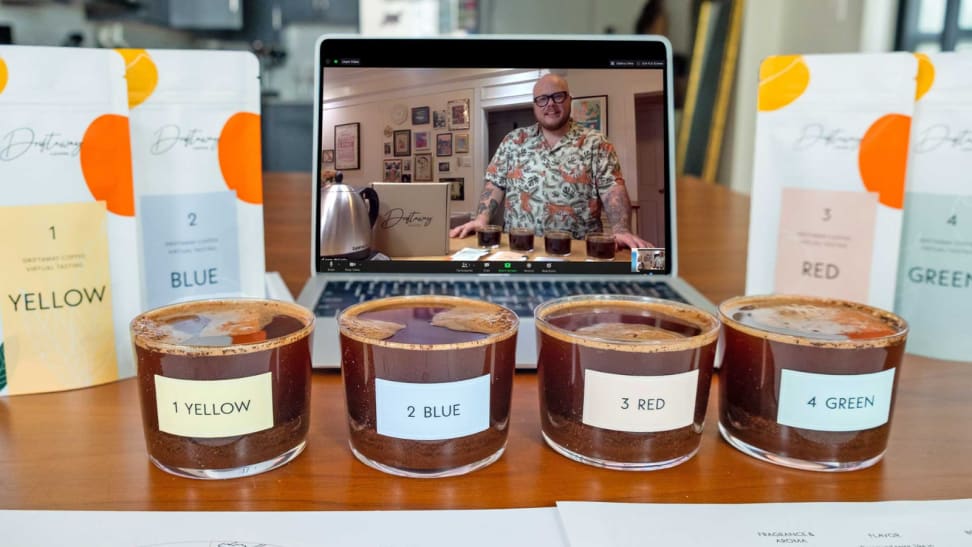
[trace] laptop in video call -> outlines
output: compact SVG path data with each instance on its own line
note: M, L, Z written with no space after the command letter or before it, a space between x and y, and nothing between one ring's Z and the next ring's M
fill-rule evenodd
M491 301L512 308L520 317L516 367L536 368L536 344L532 308L541 301L573 294L640 294L684 301L714 311L714 306L678 275L675 210L672 63L671 45L661 36L607 36L467 37L418 39L323 36L316 46L315 126L310 277L297 300L318 314L312 363L319 369L341 366L336 314L342 309L361 300L404 294L452 294ZM540 227L532 251L511 250L508 232L502 234L499 248L481 249L475 233L464 238L443 237L443 232L476 216L493 153L511 130L536 134L533 89L538 80L551 72L566 81L570 93L560 106L570 106L573 123L601 132L613 146L631 203L630 228L650 246L618 249L613 260L591 260L584 241L574 233L567 256L547 252ZM445 253L422 256L400 248L375 248L375 242L395 239L369 237L369 212L376 213L376 229L409 230L408 238ZM409 183L440 183L449 200L430 199L405 193ZM400 182L396 192L372 193L376 182ZM553 166L566 177L564 165L585 164L560 155ZM551 205L537 215L556 215L556 207ZM504 223L502 207L492 222ZM335 170L343 186L330 183ZM572 182L585 184L583 175Z

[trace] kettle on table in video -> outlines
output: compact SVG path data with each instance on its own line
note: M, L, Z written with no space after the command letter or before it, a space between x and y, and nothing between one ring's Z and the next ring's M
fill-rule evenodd
M367 187L359 192L343 183L343 174L339 172L335 178L335 182L322 189L320 227L320 256L327 258L343 258L351 260L363 260L369 258L372 253L371 245L372 229L378 217L379 199L374 189Z

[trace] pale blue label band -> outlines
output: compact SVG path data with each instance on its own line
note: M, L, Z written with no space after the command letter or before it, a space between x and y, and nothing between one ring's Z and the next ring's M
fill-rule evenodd
M895 369L890 369L875 373L851 375L819 374L783 369L781 379L777 421L782 425L820 431L857 431L879 427L889 421Z
M411 440L439 440L463 437L484 431L489 427L490 393L490 374L471 379L442 383L407 383L375 379L377 430L380 435Z
M240 294L240 267L237 216L235 194L229 191L207 193L141 196L138 211L142 229L142 246L147 306L151 308L182 300Z

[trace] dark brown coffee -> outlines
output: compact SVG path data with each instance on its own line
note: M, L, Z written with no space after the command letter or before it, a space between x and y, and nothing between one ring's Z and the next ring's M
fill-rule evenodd
M601 233L596 233L587 235L586 242L586 250L589 258L595 260L613 260L615 256L616 244L612 235Z
M509 237L510 246L511 250L529 252L534 250L534 233L532 229L520 228L515 228L510 230Z
M536 311L539 353L538 370L542 431L549 445L564 455L592 465L625 469L653 469L675 465L690 458L699 447L718 335L718 322L711 314L685 305L651 298L576 296L553 301L538 307ZM679 378L681 389L654 383L655 388L646 390L638 386L642 378L669 380ZM681 404L680 417L663 414L672 411ZM607 383L613 377L618 384Z
M162 469L180 475L202 478L228 478L262 472L287 462L302 450L308 429L311 358L310 334L313 328L313 314L297 305L274 301L237 299L188 302L152 310L134 319L131 326L137 364L145 438L150 458ZM224 388L217 387L231 380L238 382Z
M515 355L517 320L514 313L505 308L480 301L444 296L393 297L359 304L344 311L339 318L343 371L349 420L351 449L362 462L390 473L421 477L446 476L468 472L491 463L501 455L507 439ZM456 432L467 427L470 419L483 426ZM450 389L450 394L441 398L433 390Z
M719 308L724 325L725 353L720 375L720 429L726 440L747 454L784 465L815 470L852 470L875 464L886 450L897 378L893 371L901 364L907 331L904 321L891 313L860 304L819 298L778 295L732 298ZM883 404L879 418L867 417ZM799 382L814 382L812 388L801 387ZM791 393L800 393L798 401Z
M477 237L478 245L483 248L494 248L500 246L502 230L501 226L489 225L484 227L477 232Z
M561 231L547 231L544 236L544 240L545 252L550 255L557 256L565 256L570 254L571 248L572 237L569 232Z

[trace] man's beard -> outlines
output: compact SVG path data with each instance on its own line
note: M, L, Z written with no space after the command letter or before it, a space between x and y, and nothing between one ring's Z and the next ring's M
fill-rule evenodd
M568 123L570 119L569 112L563 111L561 118L556 121L549 121L547 117L545 116L541 118L540 123L543 128L552 131L556 131L564 127Z

